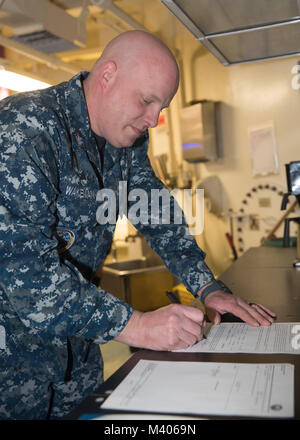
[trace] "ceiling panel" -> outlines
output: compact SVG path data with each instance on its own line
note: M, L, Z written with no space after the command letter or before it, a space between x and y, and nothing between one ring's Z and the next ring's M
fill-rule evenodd
M300 0L294 0L240 0L160 0L187 28L201 43L217 57L222 64L227 65L261 60L282 57L298 55L300 51L299 25L300 21Z

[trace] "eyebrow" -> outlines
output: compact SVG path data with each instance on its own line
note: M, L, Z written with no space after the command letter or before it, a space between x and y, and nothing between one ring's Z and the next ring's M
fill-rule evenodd
M146 99L152 99L158 102L161 102L161 101L156 95L152 94L146 94L144 95L148 98ZM165 105L162 103L163 107L161 107L162 111L163 109L169 107L170 103L165 104Z
M160 100L156 95L150 94L148 95L146 92L145 96L150 99L152 99L156 101L160 101Z

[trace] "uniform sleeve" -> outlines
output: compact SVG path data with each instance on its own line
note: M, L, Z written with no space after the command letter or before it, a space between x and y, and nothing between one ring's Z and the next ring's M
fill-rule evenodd
M42 134L30 139L24 140L19 132L17 137L5 141L5 145L0 145L0 287L7 297L14 311L30 333L52 337L80 336L93 339L96 343L105 343L120 333L132 314L132 308L108 293L98 288L84 279L76 267L67 261L61 263L57 250L58 243L55 233L55 226L57 221L56 200L59 195L58 156L50 137Z
M182 212L173 196L170 197L170 220L169 224L162 224L163 212L162 204L159 207L159 224L151 221L151 214L153 219L153 215L151 203L151 189L166 190L166 188L163 184L155 175L146 152L146 148L137 149L133 154L129 183L129 192L135 189L142 189L146 191L148 202L147 211L144 216L141 216L141 221L136 223L135 226L145 237L152 249L160 256L167 267L173 274L179 278L190 292L195 296L201 288L207 285L201 296L203 302L207 295L213 291L222 289L228 293L232 292L222 283L216 280L213 274L205 262L205 258L206 254L199 247L196 241L189 231L187 223L183 214L181 224L174 223L174 212ZM134 206L134 202L130 202L128 211L130 220L130 212Z

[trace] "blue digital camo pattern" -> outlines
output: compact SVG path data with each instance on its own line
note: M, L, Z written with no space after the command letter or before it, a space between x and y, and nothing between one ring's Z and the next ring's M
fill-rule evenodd
M147 138L138 141L134 147L117 149L106 143L103 168L95 139L91 131L81 81L89 73L80 73L68 82L40 91L14 95L0 102L0 325L5 329L6 349L0 348L0 419L45 419L50 405L52 409L51 418L63 417L102 382L102 361L99 345L110 341L123 329L131 315L133 308L91 283L94 274L102 264L110 248L115 225L98 225L95 212L100 204L96 200L97 191L103 187L113 189L117 194L119 180L128 181L128 191L134 188L164 188L154 174L147 156L148 142ZM195 294L201 287L214 279L204 260L205 255L192 238L186 235L186 226L145 225L136 226L145 235L153 249L158 252L170 270L179 277L190 291Z

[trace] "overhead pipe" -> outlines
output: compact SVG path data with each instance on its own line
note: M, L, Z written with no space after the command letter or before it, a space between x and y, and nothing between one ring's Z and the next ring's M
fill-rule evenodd
M112 0L91 0L91 2L94 6L98 6L105 10L109 10L112 14L116 16L124 22L130 27L134 29L141 30L148 32L149 32L146 28L126 13L120 8L114 4Z
M65 63L57 58L55 55L47 55L42 52L38 51L27 46L23 44L11 39L0 35L0 45L1 45L16 52L26 56L36 61L41 62L45 64L49 67L57 70L59 69L65 71L74 75L78 73L78 67L70 64Z
M73 75L78 73L78 67L60 60L57 56L44 54L45 53L29 47L28 46L4 36L0 35L0 45L26 56L38 62L46 64L47 66L56 70L62 70L72 74ZM114 4L112 0L90 0L93 5L99 6L103 9L109 11L123 21L129 26L135 29L143 30L147 32L148 30L143 26ZM86 13L87 3L85 1L81 16L82 19L86 18Z
M34 60L47 65L47 66L56 70L62 70L72 74L78 73L78 67L60 60L57 56L44 53L12 39L0 35L0 45L1 45L23 55L25 55ZM76 33L76 25L79 33L85 41L85 32L83 28L84 24L89 13L88 5L91 0L84 0L80 15L78 19L70 16L63 11L62 11L68 19L68 26L72 25L72 29L74 36ZM48 8L47 11L52 13L50 15L54 16L61 9L46 0L44 0L44 4L43 6ZM21 11L25 11L25 4L24 0L15 0L16 6L20 8ZM36 9L37 16L42 19L45 12L40 4L40 8ZM31 1L27 6L27 12L32 11L35 3ZM54 24L52 24L51 20L46 14L47 21L47 28L51 25L53 28ZM78 41L76 42L82 46L84 45L83 41ZM63 39L63 30L61 30L61 36ZM55 34L57 34L57 30L55 27ZM2 6L3 2L0 7Z
M23 23L25 18L28 20L26 25L22 27L15 26L15 34L18 35L29 25L29 27L35 24L39 25L45 30L59 38L74 44L77 46L84 47L86 46L86 17L89 12L88 7L87 0L83 1L83 7L79 18L74 17L48 0L10 0L10 2L2 2L0 5L0 9L4 11L4 13L8 13L8 23L10 17L22 18Z

